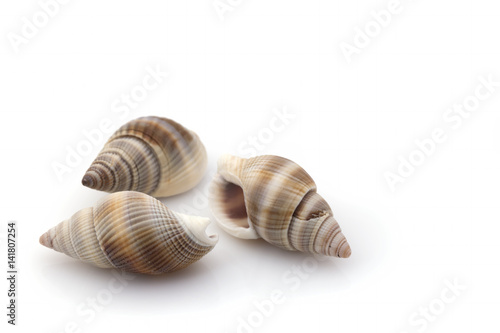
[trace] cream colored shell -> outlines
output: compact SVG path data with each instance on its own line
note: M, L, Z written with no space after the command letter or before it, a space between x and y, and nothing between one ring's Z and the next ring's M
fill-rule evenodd
M203 178L207 164L207 156L205 148L197 135L174 121L166 118L156 117L144 117L130 121L117 130L107 142L82 179L82 184L90 188L107 192L114 192L131 190L145 193L157 197L163 197L170 196L184 192L194 187Z
M224 154L218 161L218 172L212 181L210 190L212 211L219 225L227 232L236 237L247 239L261 238L274 245L284 249L346 258L350 256L351 250L328 204L316 191L316 185L307 172L297 164L283 157L267 155L246 159Z
M128 191L108 195L93 207L83 209L74 214L71 218L62 222L42 235L39 240L41 244L79 260L103 268L117 268L126 271L149 274L158 274L175 271L183 268L197 261L213 249L218 239L217 235L207 236L205 229L211 221L207 218L184 215L173 211L169 209L159 201L143 193Z

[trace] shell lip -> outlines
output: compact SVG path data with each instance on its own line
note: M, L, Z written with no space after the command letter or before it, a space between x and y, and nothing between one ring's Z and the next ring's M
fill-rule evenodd
M188 232L190 232L201 244L212 247L215 246L219 238L217 234L207 234L207 228L211 222L210 218L197 216L188 215L176 212L179 219L183 221Z
M248 227L239 226L235 224L228 223L223 221L219 218L217 216L214 212L212 207L212 214L216 217L217 225L227 233L234 237L242 239L256 239L260 237L250 223L249 223Z

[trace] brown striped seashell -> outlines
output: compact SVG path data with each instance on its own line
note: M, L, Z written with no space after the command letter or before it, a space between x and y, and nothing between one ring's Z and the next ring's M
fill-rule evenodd
M122 126L112 135L87 171L82 180L82 184L90 188L107 192L132 191L138 191L157 197L163 197L175 195L186 191L194 187L203 178L207 165L207 154L204 146L196 134L170 119L152 116L139 118L131 121Z
M316 191L316 184L307 172L297 164L283 157L267 155L246 159L224 154L218 161L218 172L212 181L210 190L212 211L220 227L233 236L246 239L262 238L268 242L283 249L346 258L350 256L351 250L327 202Z
M206 228L210 222L208 218L184 215L170 210L158 200L145 194L131 191L126 191L108 195L93 207L83 209L74 214L71 218L62 222L42 235L39 240L41 244L69 256L102 268L117 268L125 271L156 275L181 269L197 261L213 249L218 239L217 235L207 236Z

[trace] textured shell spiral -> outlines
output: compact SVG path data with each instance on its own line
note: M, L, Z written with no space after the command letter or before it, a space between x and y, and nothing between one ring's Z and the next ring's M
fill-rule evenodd
M233 236L246 239L262 238L268 242L283 249L348 258L352 252L338 224L329 205L316 191L316 184L307 172L297 164L283 157L267 155L246 159L224 154L218 161L218 172L212 181L210 191L210 200L212 211L220 227Z
M207 156L205 148L197 134L172 120L165 118L151 116L139 118L126 123L112 135L87 171L82 180L82 184L90 188L107 192L132 191L138 191L157 197L163 197L170 196L184 192L194 187L203 178L207 165Z
M83 209L74 214L71 218L62 222L42 235L40 239L40 244L79 260L103 268L115 268L132 272L156 275L181 269L197 261L213 249L218 239L217 235L207 236L206 229L210 222L208 218L184 215L173 211L169 209L159 201L145 194L131 191L126 191L108 195L93 207Z

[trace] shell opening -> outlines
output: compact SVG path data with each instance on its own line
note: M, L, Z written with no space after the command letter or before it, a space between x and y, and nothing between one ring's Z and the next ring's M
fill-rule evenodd
M244 195L243 191L241 187L235 184L227 182L223 185L224 187L221 193L223 197L222 200L227 203L227 207L225 207L225 215L234 222L233 223L241 227L247 228L249 227L248 220L248 216L246 210L244 199Z
M212 213L216 218L219 225L227 232L235 237L247 239L254 239L259 237L251 225L247 212L244 191L236 178L229 181L220 174L217 174L212 181L210 193L212 197L211 204Z

